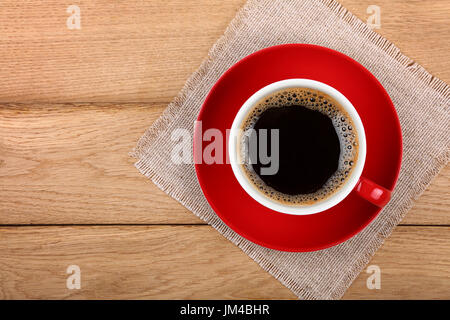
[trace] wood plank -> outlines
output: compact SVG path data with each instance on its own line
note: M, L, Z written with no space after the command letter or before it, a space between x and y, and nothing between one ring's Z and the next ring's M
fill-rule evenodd
M19 2L12 0L0 1L0 97L0 102L27 102L34 101L49 102L133 102L168 102L175 96L191 73L197 68L206 56L209 49L223 32L245 0L169 0L112 2L106 0L77 2L81 12L81 30L69 30L66 25L68 5L56 0ZM377 31L398 45L403 52L420 63L432 73L445 81L450 81L450 65L442 62L448 61L450 49L450 34L448 30L448 14L450 5L447 0L428 1L425 9L421 0L401 1L379 0L375 3L381 7L381 28ZM374 4L373 0L341 0L342 4L364 21L368 18L367 7Z
M424 7L424 2L420 0L395 1L389 0L374 1L368 0L359 1L355 0L338 0L342 5L361 19L366 22L370 15L366 9L371 5L376 5L380 7L381 13L381 29L375 29L375 31L385 37L396 45L404 53L427 69L429 72L447 82L450 82L450 65L444 65L443 61L448 61L450 50L450 39L448 19L450 11L450 3L446 0L435 0L427 2Z
M348 299L450 299L450 227L418 227L404 226L396 228L391 237L388 238L383 246L374 256L368 265L375 265L380 267L381 273L381 290L371 289L367 289L367 278L373 273L367 273L367 269L360 274L343 298Z
M14 105L0 106L0 191L0 224L91 224L154 223L199 223L202 222L176 201L169 197L136 170L133 164L134 160L128 154L148 125L159 116L164 107L160 105L104 105L75 104L62 106L58 105L41 105L30 108Z
M171 100L189 76L200 64L245 0L165 0L143 1L138 0L120 1L77 1L81 15L81 30L69 30L65 24L69 16L66 10L70 4L55 0L20 3L12 1L0 1L0 71L0 101L12 102L25 101L81 102L89 101L124 102L147 101L158 102Z
M132 298L187 299L295 299L294 295L235 246L209 226L120 226L92 227L0 227L0 299L96 298L127 299ZM399 227L369 264L377 264L381 269L381 290L368 290L365 285L368 274L363 272L349 290L344 298L450 299L450 227ZM78 265L81 270L81 290L68 290L66 286L66 270L69 265Z
M407 214L401 223L405 224L436 225L450 225L450 198L449 194L450 190L450 166L448 163L432 181L431 183L425 191L415 203L412 209Z
M57 105L53 104L27 105L0 105L0 199L0 224L124 224L203 223L177 202L158 189L154 184L143 177L133 166L133 160L128 154L144 131L160 114L166 106L150 104L73 104ZM450 225L450 201L448 194L450 183L450 166L447 166L418 201L414 209L408 214L403 223L409 224Z

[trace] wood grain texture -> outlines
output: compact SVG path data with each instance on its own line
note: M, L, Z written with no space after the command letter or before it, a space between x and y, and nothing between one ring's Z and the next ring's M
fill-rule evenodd
M81 30L69 30L65 24L69 14L65 11L73 2L55 0L23 2L9 1L0 1L0 71L0 101L15 102L25 101L80 102L90 101L125 102L145 101L168 102L177 93L191 73L197 68L211 47L246 0L164 0L142 1L138 0L118 1L101 0L97 1L77 1L81 14Z
M15 105L0 105L0 196L0 224L86 224L157 223L200 223L201 221L176 201L169 197L137 171L133 164L134 160L128 154L148 125L158 117L164 108L162 105L74 104L72 105L45 105L26 107Z
M0 224L112 224L204 223L185 208L140 175L133 165L133 160L128 154L149 123L153 122L166 106L150 104L106 104L20 105L0 105L0 191ZM419 200L404 220L403 224L450 225L450 201L448 194L450 187L450 167L448 165Z
M54 0L21 2L5 0L0 3L0 102L28 102L32 101L55 102L138 102L168 102L175 96L191 73L197 68L245 0L170 0L142 1L138 0L120 1L76 1L81 11L81 30L69 30L65 24L69 14L65 11L72 2ZM342 0L342 4L364 21L368 19L367 6L374 4L380 6L382 15L380 33L396 44L406 54L421 64L436 76L447 82L450 78L450 66L447 62L450 49L450 34L448 30L449 0L422 1L418 0L397 1L385 0L372 1Z
M381 290L367 290L367 279L372 273L367 273L367 269L361 273L343 297L345 299L450 299L450 227L424 227L398 226L367 266L376 265L381 269Z
M140 226L90 227L0 227L0 299L62 298L117 299L122 298L212 299L295 299L294 295L237 248L209 226ZM448 227L398 227L390 239L370 262L379 266L381 270L381 290L368 290L365 283L369 275L363 272L348 291L344 298L383 298L396 299L400 298L423 299L450 298L450 235ZM67 267L74 264L81 268L81 290L70 290L66 289ZM440 255L433 254L439 249Z

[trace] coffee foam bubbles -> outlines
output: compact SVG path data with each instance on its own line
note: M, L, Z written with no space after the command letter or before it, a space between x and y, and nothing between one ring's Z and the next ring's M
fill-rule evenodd
M308 205L324 200L332 195L342 187L350 176L355 166L358 156L358 136L352 119L342 106L334 99L328 95L317 90L306 88L291 88L278 91L265 97L258 102L247 115L241 127L244 133L239 137L238 154L247 179L267 197L283 204L292 205L297 205L301 204ZM301 106L318 111L328 116L331 120L338 136L341 150L339 160L338 169L318 191L308 194L288 195L280 192L267 185L254 171L252 165L245 161L249 158L244 156L248 149L248 137L247 132L252 129L262 113L270 108L283 107L295 107Z

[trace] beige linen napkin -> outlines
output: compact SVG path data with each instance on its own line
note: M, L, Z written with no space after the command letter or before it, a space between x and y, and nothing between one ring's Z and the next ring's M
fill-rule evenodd
M419 65L401 53L397 47L371 30L361 21L335 1L309 0L250 0L238 13L223 35L211 49L207 58L187 82L185 86L159 119L147 130L132 153L137 159L136 168L162 189L220 232L302 299L336 299L341 297L375 252L389 235L431 180L448 161L450 134L449 126L450 86L434 77ZM176 165L171 160L171 150L176 143L171 141L171 132L178 128L184 128L192 132L194 121L210 88L227 69L242 58L260 49L284 43L309 43L328 47L346 54L362 64L377 77L389 94L397 110L402 126L404 142L404 153L400 176L391 201L371 224L360 233L342 244L325 250L306 253L288 253L261 247L239 236L222 222L208 204L199 186L193 165L188 164Z

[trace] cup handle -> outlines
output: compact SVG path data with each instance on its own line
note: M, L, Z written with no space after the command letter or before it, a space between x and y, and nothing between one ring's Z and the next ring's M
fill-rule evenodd
M361 177L356 187L357 193L363 198L375 205L381 208L385 206L389 201L391 197L391 191L379 185L368 179Z

